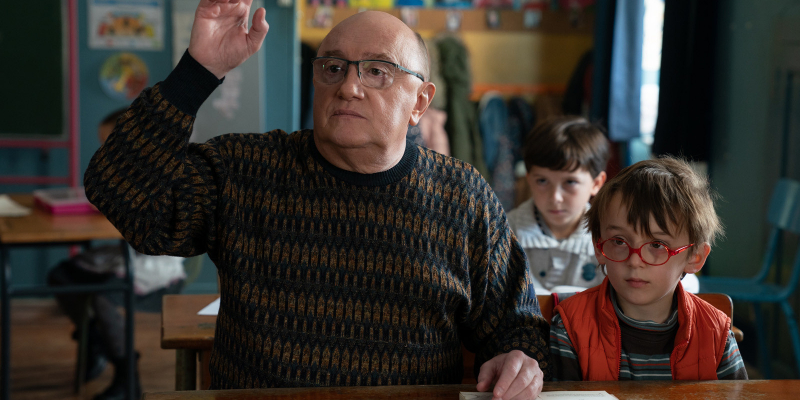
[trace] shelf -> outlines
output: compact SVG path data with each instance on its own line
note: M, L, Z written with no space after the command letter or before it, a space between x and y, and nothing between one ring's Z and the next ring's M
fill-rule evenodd
M418 8L418 24L410 27L425 37L430 37L438 33L447 31L446 21L448 12L458 12L462 16L460 28L455 32L468 31L503 32L524 32L553 35L593 35L593 28L594 15L590 12L584 12L574 15L568 11L560 10L556 11L542 10L540 23L535 28L525 28L524 23L524 11L518 10L497 10L500 17L500 25L496 28L491 28L487 25L486 16L488 9L425 8ZM311 23L318 7L306 5L302 12L300 27L302 39L312 45L318 45L331 28L314 27ZM358 8L340 8L334 7L331 26L335 26L343 20L359 12ZM393 8L381 10L400 18L401 8Z

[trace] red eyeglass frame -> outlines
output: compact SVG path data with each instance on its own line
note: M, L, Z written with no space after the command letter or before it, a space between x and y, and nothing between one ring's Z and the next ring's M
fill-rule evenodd
M676 255L693 246L694 243L681 247L675 250L671 250L669 247L662 243L657 241L652 241L644 243L640 247L635 249L625 240L617 238L610 238L605 240L599 239L595 245L602 255L612 262L625 262L630 258L632 254L637 254L642 262L651 266L658 266L667 263L671 257ZM641 248L650 243L657 243L663 246L667 249L668 258L663 263L655 264L650 263L644 260L641 254ZM604 243L610 240L618 240L624 242L627 246L629 250L628 256L622 260L613 260L605 254L602 248Z

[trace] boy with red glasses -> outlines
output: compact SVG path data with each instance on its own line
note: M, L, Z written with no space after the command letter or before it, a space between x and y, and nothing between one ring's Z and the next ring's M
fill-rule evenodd
M706 180L694 172L686 162L669 157L640 162L624 169L598 191L586 216L595 247L594 254L607 276L600 285L570 297L555 308L551 329L550 344L554 380L692 380L747 379L745 368L732 332L730 318L713 306L684 290L680 281L683 276L698 272L704 264L715 238L722 234L722 226L714 210L713 197Z

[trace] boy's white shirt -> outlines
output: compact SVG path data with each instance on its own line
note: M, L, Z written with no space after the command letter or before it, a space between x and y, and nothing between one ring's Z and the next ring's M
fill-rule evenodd
M567 239L559 240L554 238L546 225L540 226L535 219L533 199L529 199L507 214L510 226L527 255L529 263L529 270L532 275L537 294L548 294L552 291L561 292L568 292L595 286L602 282L604 275L597 267L597 262L594 253L591 235L583 222Z
M132 256L132 263L131 267L134 277L134 292L139 295L145 295L159 289L167 287L178 281L185 279L186 275L183 264L184 259L179 257L165 256L154 256L146 255L136 252L128 245L128 250ZM92 273L103 274L112 273L121 278L125 276L123 254L119 245L105 245L92 248L77 255L71 259L77 267Z
M168 286L178 281L185 279L186 275L183 264L184 259L180 257L166 256L151 256L137 253L132 261L133 263L132 267L134 272L134 289L137 294L143 295Z
M533 199L529 199L507 213L509 225L523 248L528 258L529 268L537 294L542 294L575 292L600 284L605 276L598 268L591 235L584 222L567 238L562 240L555 239L544 221L541 227L535 217ZM682 281L685 290L691 293L698 293L699 283L696 276L689 274Z

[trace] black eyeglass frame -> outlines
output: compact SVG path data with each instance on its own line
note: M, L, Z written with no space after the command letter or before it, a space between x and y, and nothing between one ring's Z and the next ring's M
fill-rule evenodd
M361 79L360 63L365 62L379 62L391 65L404 72L420 79L425 82L424 77L420 74L415 72L396 63L384 60L377 60L371 59L351 61L349 60L337 57L315 57L311 59L312 65L316 60L325 59L333 59L345 62L345 77L349 70L349 65L354 64L356 65L356 69L359 79Z

